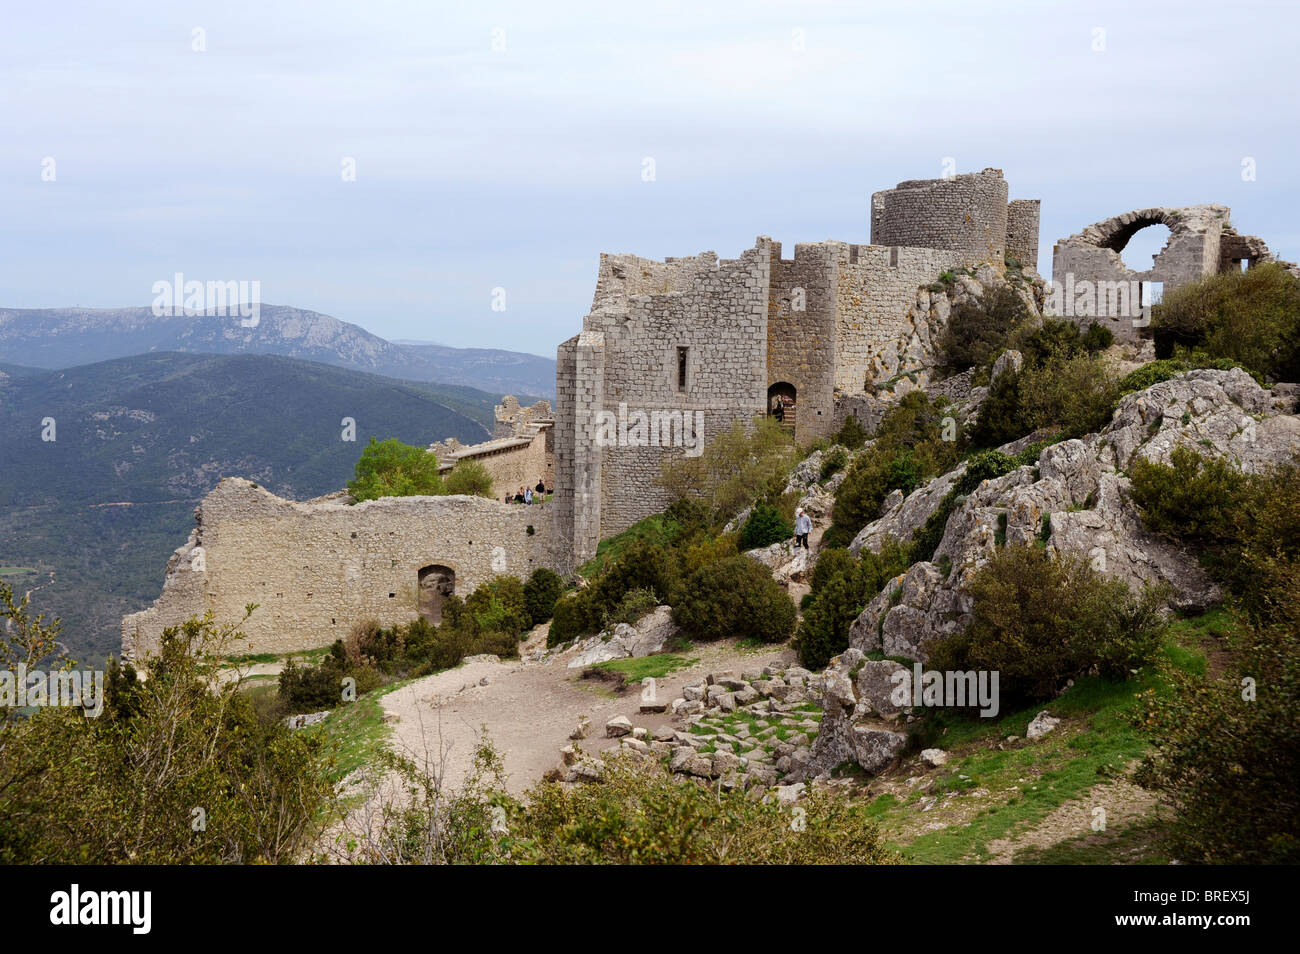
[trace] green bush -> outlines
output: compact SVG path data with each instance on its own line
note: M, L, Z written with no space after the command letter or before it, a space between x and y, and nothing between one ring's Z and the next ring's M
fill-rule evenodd
M440 495L446 492L439 474L436 456L422 448L404 444L392 437L380 443L372 436L356 464L354 478L346 484L352 499L357 502L389 496Z
M1027 359L1020 371L1003 373L991 386L971 433L971 442L978 447L995 447L1039 430L1056 432L1064 438L1077 437L1100 430L1110 421L1118 394L1118 383L1103 361L1081 354L1034 364Z
M655 591L644 589L633 589L624 594L618 604L606 613L603 622L603 628L608 630L620 623L634 624L661 604Z
M963 444L960 434L954 432L955 422L944 424L948 414L946 401L931 402L923 392L915 391L904 396L884 417L873 445L855 458L837 492L832 526L823 540L823 545L844 546L863 527L877 518L884 499L894 488L908 493L925 480L945 472L958 462ZM957 439L944 440L946 435Z
M1086 561L1065 557L1054 559L1044 550L1034 546L1002 547L978 572L971 585L973 621L965 631L939 640L931 649L926 663L931 669L999 671L1002 708L1051 700L1068 680L1094 671L1107 679L1124 679L1151 659L1159 647L1163 625L1162 614L1163 594L1151 588L1135 599L1122 581L1102 577Z
M848 461L848 452L843 446L834 446L823 457L819 473L819 480L824 482L836 473L844 468Z
M591 598L598 609L597 616L598 620L619 605L627 593L634 590L652 591L670 605L678 589L680 577L680 563L676 552L660 544L640 542L633 546L611 565L591 585Z
M848 415L843 423L832 439L835 444L841 445L851 450L857 450L864 445L869 436L869 432L861 423L856 415Z
M673 618L687 637L704 642L729 637L750 638L762 642L776 642L788 639L793 630L796 616L795 606L785 592L773 579L769 569L750 557L738 556L701 567L684 582L680 598L674 605Z
M1158 358L1172 358L1179 347L1203 352L1211 358L1232 359L1261 377L1291 381L1300 380L1300 280L1275 263L1267 263L1243 272L1230 270L1170 290L1152 310L1151 328Z
M517 637L532 625L523 586L516 577L502 575L480 585L464 603L465 614L472 622L472 631L476 634L490 632L504 632Z
M462 460L457 462L445 479L445 493L450 494L459 494L484 497L490 499L495 499L492 477L484 465L476 460Z
M555 572L546 568L539 568L533 572L523 588L526 610L531 624L535 626L551 619L556 603L564 589L563 581Z
M710 436L700 456L664 455L660 483L674 499L690 499L700 504L709 515L710 522L724 522L755 500L774 497L779 494L793 465L798 457L791 433L770 417L758 416L748 422L736 421L730 429Z
M991 365L999 353L1005 350L1014 334L1028 323L1031 317L1024 302L1009 285L1000 285L985 291L979 300L963 302L952 310L941 344L941 351L944 357L944 371L951 375L977 367Z
M564 644L599 630L603 622L603 613L592 598L591 590L590 588L561 596L555 603L552 622L548 635L548 646L553 647Z
M1131 496L1141 511L1144 525L1152 531L1201 543L1220 541L1231 532L1234 517L1243 505L1246 477L1221 458L1205 458L1187 447L1179 446L1171 452L1171 466L1154 463L1139 457L1130 467Z
M794 530L775 506L766 502L761 502L755 505L740 531L739 545L742 550L748 550L760 548L792 538Z
M886 542L879 555L865 549L859 559L840 549L823 550L814 569L809 602L805 608L794 643L802 666L814 671L823 669L833 657L849 647L849 628L868 603L897 575L906 571L911 562L909 550L891 540Z

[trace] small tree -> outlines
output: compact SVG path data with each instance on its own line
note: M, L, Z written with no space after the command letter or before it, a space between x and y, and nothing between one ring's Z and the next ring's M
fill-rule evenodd
M461 494L495 499L492 477L484 465L476 460L460 460L445 479L445 492L449 494Z
M424 449L403 443L394 438L379 442L372 436L356 465L354 478L346 486L356 502L391 496L440 495L446 492L439 474L436 455Z

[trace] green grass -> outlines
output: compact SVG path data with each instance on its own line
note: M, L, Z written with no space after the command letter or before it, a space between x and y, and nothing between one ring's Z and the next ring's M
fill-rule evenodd
M591 668L622 673L628 682L638 682L645 678L662 678L675 671L689 667L699 662L699 658L690 658L672 653L661 653L644 657L614 660L597 664Z
M13 575L19 575L32 574L37 572L36 568L28 567L16 567L0 566L0 576Z
M680 526L662 514L656 514L639 521L620 533L601 541L598 545L596 556L580 568L581 575L589 579L601 572L631 548L642 541L666 545L671 543L681 531Z
M383 708L379 700L386 694L406 684L402 681L385 686L365 694L354 702L338 706L323 722L298 731L325 733L333 744L335 763L331 777L336 783L361 766L371 763L383 749L392 731L391 726L383 721Z
M1132 721L1140 691L1168 692L1168 686L1155 667L1147 667L1135 678L1124 683L1084 677L1059 698L990 720L965 718L944 709L928 716L920 734L926 745L937 745L951 752L952 758L924 795L939 796L982 789L997 793L1016 790L1002 801L992 803L968 822L920 835L910 842L890 845L915 864L988 860L988 843L1031 829L1064 803L1085 795L1092 787L1122 774L1148 750L1148 740ZM1232 622L1216 610L1169 626L1162 660L1192 674L1205 671L1206 659L1197 647L1207 631L1221 631ZM1116 831L1111 838L1077 839L1073 848L1057 846L1061 851L1118 858L1133 847L1133 839L1155 840L1136 832L1127 837ZM887 832L905 821L904 812L923 795L915 790L902 806L893 795L878 796L868 806ZM1025 740L1028 723L1043 708L1066 721L1057 730L1031 744L1017 743L1003 750L995 747L1008 734ZM1152 849L1136 857L1157 859Z

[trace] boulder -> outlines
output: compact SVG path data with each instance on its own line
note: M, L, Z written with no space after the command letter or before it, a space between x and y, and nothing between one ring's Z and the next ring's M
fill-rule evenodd
M619 623L611 630L578 642L574 648L576 655L568 662L568 668L581 668L616 659L627 658L638 658L662 651L667 643L677 635L678 629L671 619L671 607L662 604L633 624Z
M1044 710L1036 715L1029 725L1026 734L1027 738L1031 740L1039 738L1053 731L1060 724L1060 719L1049 715L1048 711Z

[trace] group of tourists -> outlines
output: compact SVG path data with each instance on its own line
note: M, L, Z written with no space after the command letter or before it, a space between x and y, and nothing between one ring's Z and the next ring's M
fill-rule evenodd
M539 503L550 492L546 487L543 479L539 478L535 488L520 487L514 495L506 494L505 503L515 503L532 504L536 496Z

